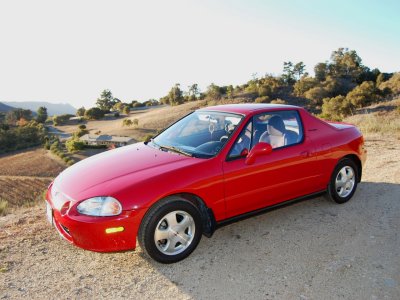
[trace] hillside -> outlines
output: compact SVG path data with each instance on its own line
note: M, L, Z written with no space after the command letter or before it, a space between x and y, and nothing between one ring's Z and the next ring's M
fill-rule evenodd
M5 104L1 102L0 103L0 112L7 112L14 109L16 108Z
M353 199L344 205L336 205L321 197L311 199L218 229L211 239L203 238L195 252L187 259L174 265L162 265L144 258L141 249L117 253L99 253L83 250L73 246L60 238L55 229L48 226L43 203L28 209L24 208L0 218L0 291L4 299L46 299L50 297L60 299L92 299L101 297L108 299L136 298L145 299L208 299L210 291L217 299L236 299L238 294L257 299L371 299L399 299L399 275L400 237L398 233L400 205L398 199L400 183L400 143L392 138L370 138L366 136L366 145L369 155L362 181Z
M399 98L389 101L380 102L358 110L355 114L344 119L345 122L351 123L356 125L362 132L366 136L372 137L373 136L392 136L396 138L400 139L400 96Z
M199 108L207 105L207 100L199 100L197 101L190 102L177 106L166 106L144 110L132 111L127 117L126 115L115 119L99 120L89 121L85 124L90 133L95 133L100 131L101 134L107 134L125 136L129 136L140 142L146 135L154 135L159 130L161 130L190 112ZM77 130L77 125L62 125L55 128L66 133L71 133ZM127 118L132 119L138 119L139 124L138 126L126 127L122 126L122 121Z
M43 106L47 108L47 111L50 116L55 115L70 114L74 114L76 113L76 109L74 107L67 103L58 103L58 104L40 101L26 101L22 102L3 102L4 104L18 108L28 109L34 112L36 112L39 107Z
M58 175L65 168L65 164L61 160L49 153L51 152L40 148L20 151L14 154L0 155L0 216L19 207L32 206L36 204L42 200L43 192L54 177Z
M216 101L199 100L186 103L176 106L166 106L158 108L154 108L143 111L132 111L129 116L123 115L119 118L106 120L87 121L86 125L88 130L92 133L100 132L102 134L118 135L131 137L140 142L147 135L153 135L165 128L170 124L194 110L203 107L218 104L236 103L245 102L247 98L239 98L230 100ZM400 135L400 119L398 119L400 102L400 98L388 101L383 101L355 111L355 114L344 119L343 121L359 126L364 134L382 133L381 132ZM56 128L66 133L72 133L77 130L77 125L63 125ZM122 123L124 119L138 120L138 126L124 127Z

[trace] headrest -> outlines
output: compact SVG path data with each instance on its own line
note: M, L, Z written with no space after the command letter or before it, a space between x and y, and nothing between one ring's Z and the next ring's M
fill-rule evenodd
M268 127L267 125L268 133L271 135L284 135L284 134L286 130L284 123L281 117L276 115L275 115L268 120Z

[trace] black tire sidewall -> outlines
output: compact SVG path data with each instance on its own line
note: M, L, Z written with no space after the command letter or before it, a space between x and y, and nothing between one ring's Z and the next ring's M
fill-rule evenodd
M339 162L336 166L332 174L328 188L329 197L335 202L339 204L342 204L347 202L351 199L355 192L357 187L358 181L358 169L356 165L353 160L346 158L339 161ZM355 181L353 189L349 195L345 197L343 197L339 196L336 190L335 184L336 178L340 170L346 166L348 166L352 168L354 173L355 179Z
M145 227L142 228L142 242L147 254L155 260L162 263L172 263L177 262L185 258L191 254L197 246L202 236L202 224L200 212L195 205L185 200L177 200L166 203L164 205L160 205L154 209L146 220L143 221L147 224L141 224ZM167 214L174 211L183 211L191 215L195 223L195 235L189 247L182 252L176 255L167 255L161 252L157 247L154 240L154 233L159 221Z

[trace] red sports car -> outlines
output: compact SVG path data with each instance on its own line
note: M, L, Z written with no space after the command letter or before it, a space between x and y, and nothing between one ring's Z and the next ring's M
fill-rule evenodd
M303 108L285 105L251 104L237 104L203 108L188 115L178 121L147 143L138 143L102 153L86 159L63 171L49 187L47 194L47 215L62 237L77 246L90 250L104 252L135 249L137 239L141 247L151 258L163 263L172 263L184 259L195 249L203 235L210 237L217 227L240 218L249 216L284 203L324 192L336 203L345 203L352 197L360 180L366 156L362 134L355 126L342 123L325 122L311 115Z

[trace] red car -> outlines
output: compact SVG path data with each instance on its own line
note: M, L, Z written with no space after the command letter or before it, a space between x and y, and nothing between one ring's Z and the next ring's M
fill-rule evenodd
M62 237L77 246L90 250L104 252L135 249L137 239L142 249L155 260L164 263L172 263L184 259L196 248L202 235L210 237L218 226L294 200L326 192L332 200L338 203L345 203L352 197L360 180L366 156L362 134L355 126L342 123L325 122L311 115L303 108L285 105L251 104L237 104L203 108L192 113L178 121L147 143L138 143L102 153L86 159L63 171L49 187L47 194L47 215Z

